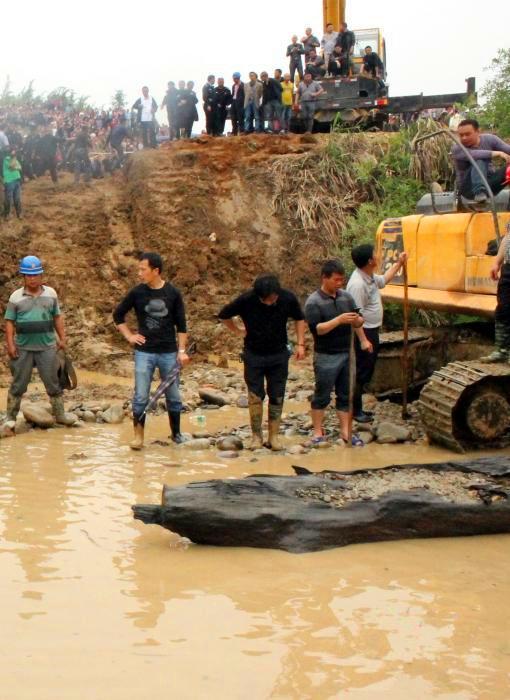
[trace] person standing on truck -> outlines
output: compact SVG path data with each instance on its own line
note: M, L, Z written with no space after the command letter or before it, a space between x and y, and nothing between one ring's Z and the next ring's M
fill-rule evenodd
M303 78L303 65L301 56L305 53L303 44L298 42L298 38L297 35L293 35L291 39L291 44L288 45L286 55L290 58L289 69L292 82L294 82L296 69L301 81Z
M480 133L480 127L477 119L464 119L458 125L458 135L461 143L469 152L485 176L494 195L500 192L505 185L506 177L506 168L510 161L510 145L495 135ZM489 195L478 172L472 165L460 145L455 145L452 150L452 154L455 164L457 189L460 195L483 205L487 200ZM507 164L495 169L493 159L501 159Z
M296 296L291 292L282 288L277 276L267 274L258 277L255 281L252 289L242 294L222 309L218 317L228 329L244 338L244 376L248 391L248 399L252 437L250 449L260 449L263 445L262 423L263 419L263 406L266 390L269 398L268 418L269 446L275 451L283 449L278 438L288 373L289 353L287 334L287 324L290 319L294 319L297 339L296 360L302 360L305 356L305 344L304 337L305 329L304 316ZM233 319L239 315L244 325L238 325Z
M315 389L311 404L311 409L313 429L312 446L326 441L323 426L325 412L331 401L331 393L335 390L337 412L341 438L346 441L351 433L352 419L349 403L350 387L350 352L352 331L363 326L363 319L352 296L343 289L345 281L345 271L342 263L338 260L329 260L323 264L321 271L321 288L309 296L305 305L305 316L314 340L314 359ZM363 442L358 435L352 435L352 446L363 446Z
M491 363L500 362L508 362L510 359L510 223L506 228L506 234L501 241L495 261L490 273L493 280L498 281L497 294L497 305L495 315L495 350L487 356L481 358L481 362Z
M309 27L305 29L305 34L301 40L304 48L305 58L307 57L309 53L312 49L316 49L320 47L320 42L317 37L312 34L312 28Z
M372 421L372 415L362 410L362 394L372 378L379 350L379 333L383 320L383 307L380 290L390 283L400 271L407 260L407 253L401 252L397 261L382 275L376 274L379 264L372 244L362 244L352 250L351 256L356 268L353 272L345 290L351 295L363 318L363 326L356 330L355 346L356 358L356 383L353 406L354 420L360 423L367 423Z
M321 41L321 46L323 53L324 62L326 66L328 66L330 57L334 50L339 33L334 30L334 26L331 22L326 25L326 30Z
M352 56L354 52L355 44L356 40L354 32L348 29L347 23L343 22L341 25L340 31L337 36L336 45L341 47L342 53L344 57L344 62L345 68L341 75L350 75L352 71Z
M305 133L313 133L314 116L317 106L317 98L325 92L318 81L314 81L310 73L306 73L303 81L299 84L296 98L300 108L302 118L305 124Z

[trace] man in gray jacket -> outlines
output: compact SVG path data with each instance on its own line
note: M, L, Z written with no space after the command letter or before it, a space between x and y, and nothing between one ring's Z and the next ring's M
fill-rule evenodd
M258 79L258 74L253 71L249 73L249 81L244 84L244 89L245 99L244 104L245 126L245 132L250 133L254 133L253 122L255 120L255 130L258 134L262 131L261 116L260 112L263 93L263 88L262 84Z
M461 143L469 152L485 176L493 194L497 194L505 186L507 165L510 164L510 145L493 134L481 134L478 121L474 119L466 119L460 122L458 129L458 135ZM455 162L457 185L458 190L461 195L482 204L487 201L488 194L480 176L469 160L461 147L457 145L453 147L452 154ZM492 161L497 158L505 161L505 165L496 169Z

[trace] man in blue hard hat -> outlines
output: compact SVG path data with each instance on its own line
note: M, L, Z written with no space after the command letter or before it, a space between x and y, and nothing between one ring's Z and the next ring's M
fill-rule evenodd
M29 384L33 368L37 369L49 397L53 413L58 423L69 425L76 421L68 419L65 413L61 387L58 378L57 349L65 349L66 341L64 324L59 305L57 294L53 288L42 284L43 267L39 257L28 255L20 261L19 272L24 277L24 285L10 296L5 313L5 328L7 351L10 359L13 378L7 397L7 421L16 421L22 398Z

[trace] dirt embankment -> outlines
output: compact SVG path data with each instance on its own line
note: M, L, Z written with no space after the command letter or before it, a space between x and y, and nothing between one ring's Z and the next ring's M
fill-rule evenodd
M81 366L91 368L121 370L130 354L113 327L111 311L120 298L136 281L136 258L141 250L156 250L162 254L168 267L166 274L185 294L192 337L201 353L217 350L233 342L216 322L215 314L230 297L251 285L254 276L264 271L277 271L284 283L303 296L315 286L317 264L324 254L319 245L305 254L297 265L288 258L289 231L283 220L274 213L271 165L275 158L294 158L316 147L316 140L297 136L276 137L258 135L232 139L199 138L132 155L124 173L75 187L66 173L55 187L46 177L26 184L23 193L25 219L0 223L0 304L2 313L10 293L20 284L16 263L25 254L38 254L44 261L47 282L58 290L65 312L71 351Z

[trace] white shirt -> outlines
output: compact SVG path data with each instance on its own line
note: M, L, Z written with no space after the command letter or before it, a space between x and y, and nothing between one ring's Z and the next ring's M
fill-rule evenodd
M141 100L142 107L141 122L149 122L153 120L152 107L152 98L153 97L149 96L145 99L142 95Z
M384 276L375 274L371 276L361 270L356 268L352 274L347 285L346 290L352 296L364 319L363 328L378 328L382 325L383 317L383 308L380 290L385 287L386 283Z
M332 54L335 46L338 35L339 33L334 31L330 33L324 33L321 44L323 49L326 54Z

